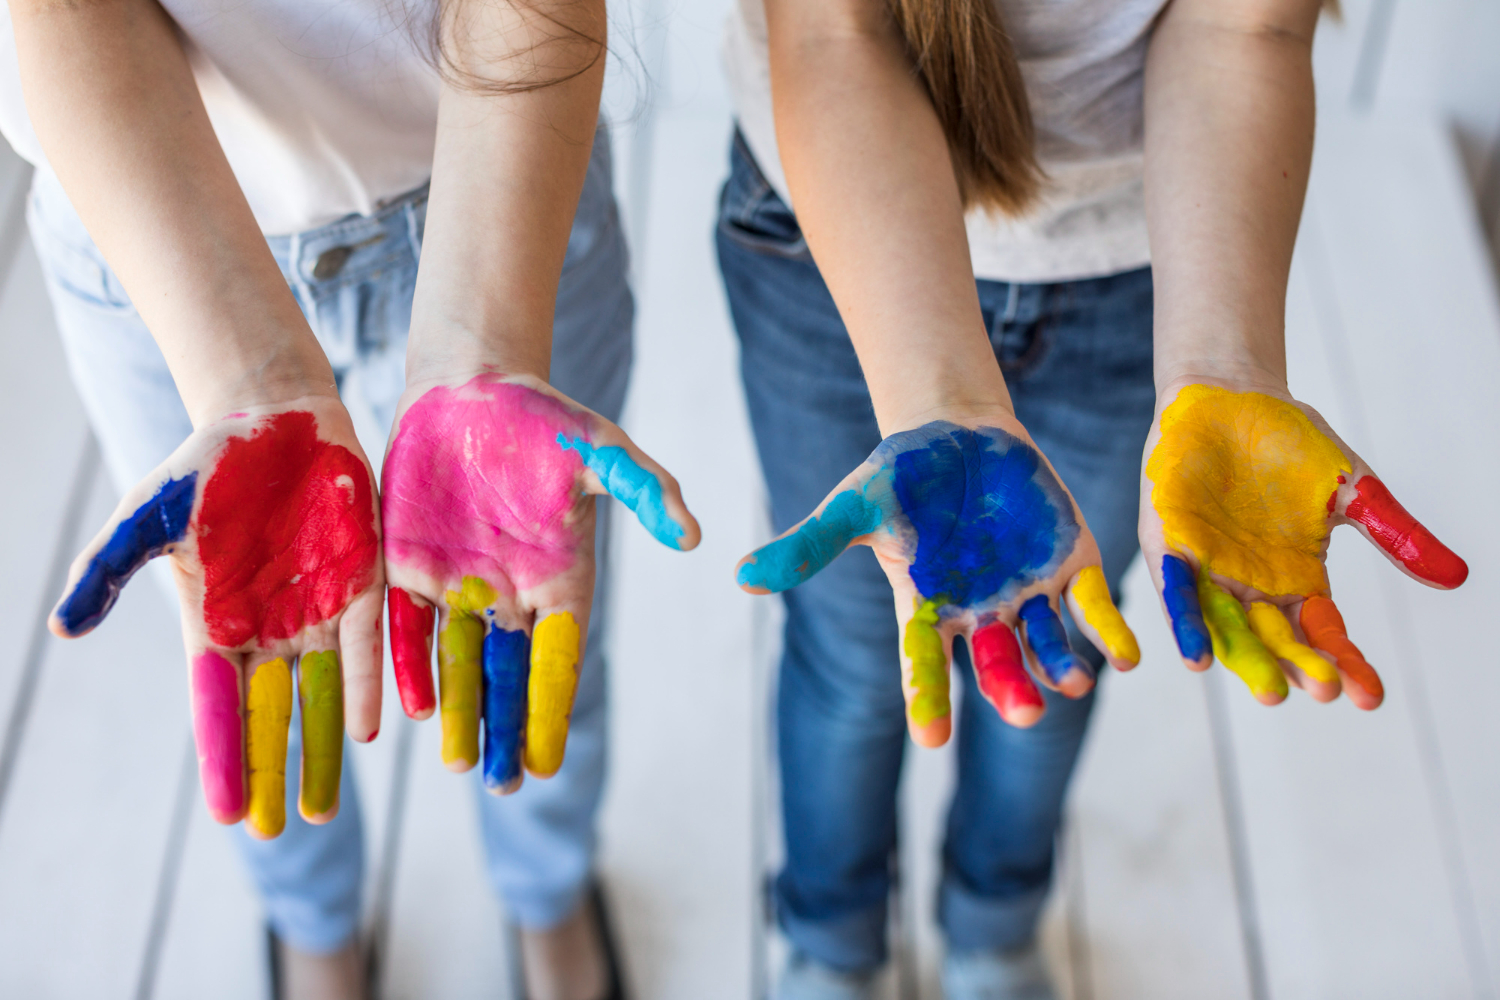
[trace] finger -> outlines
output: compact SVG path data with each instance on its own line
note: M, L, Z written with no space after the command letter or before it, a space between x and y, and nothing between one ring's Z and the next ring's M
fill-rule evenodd
M1129 670L1139 664L1140 652L1136 638L1115 605L1101 567L1094 565L1083 568L1067 588L1067 597L1075 622L1117 670Z
M1021 648L1010 627L1001 621L976 630L970 642L976 677L981 692L1006 722L1019 728L1026 728L1036 723L1045 712L1045 701L1024 668Z
M1186 665L1195 670L1206 670L1212 663L1212 644L1198 596L1195 575L1192 568L1185 560L1173 555L1165 555L1161 563L1162 596L1180 654Z
M1454 589L1467 579L1468 568L1464 560L1441 542L1397 502L1382 481L1370 474L1358 479L1355 498L1350 500L1344 512L1346 517L1363 527L1369 538L1395 562L1416 579L1439 588Z
M485 622L470 608L486 594L476 595L476 602L465 602L461 592L449 591L446 596L447 607L440 627L438 645L441 726L442 730L442 761L448 769L458 772L468 771L479 762L479 730L482 684L482 648L486 629ZM473 578L465 578L465 591ZM494 590L488 590L492 602ZM488 601L477 606L487 607Z
M858 538L872 533L879 528L884 518L881 508L867 497L862 486L841 486L825 500L821 508L781 537L761 547L742 559L737 569L737 584L749 592L761 594L785 591L809 579L828 565Z
M1253 601L1248 610L1248 619L1251 629L1273 656L1290 663L1300 670L1309 682L1307 689L1310 695L1319 701L1332 701L1338 696L1340 689L1339 675L1334 666L1314 649L1297 641L1289 621L1281 608L1268 602Z
M495 626L485 634L483 650L483 685L485 734L483 780L489 790L501 794L512 792L521 784L531 640L524 630L508 630Z
M432 670L432 644L435 609L431 604L399 587L389 587L388 603L394 673L403 709L409 717L420 720L429 717L436 707Z
M525 764L528 771L540 777L550 777L558 771L563 761L569 722L578 681L581 630L573 614L565 610L540 616L532 635L530 676L528 686Z
M247 832L258 839L270 839L279 835L285 826L285 773L292 700L291 673L286 661L280 657L249 665L248 669L246 742L250 793L246 823Z
M184 477L166 481L150 499L125 516L116 510L114 522L101 532L73 565L71 584L50 617L49 628L60 637L77 637L93 629L107 615L125 584L139 568L183 538L189 525L196 489L197 473L191 473Z
M903 685L908 704L909 730L914 742L923 747L938 747L947 742L952 728L949 682L949 653L948 644L939 630L938 604L931 600L923 600L918 596L913 599L914 614L905 622L903 644L906 672Z
M1096 676L1093 666L1072 650L1062 622L1045 594L1037 594L1022 604L1019 613L1024 629L1024 638L1043 674L1053 687L1070 698L1080 697L1092 688Z
M303 818L313 824L327 823L337 814L342 761L344 726L344 695L338 654L333 651L316 651L303 654L299 659L297 669L301 713L302 755L298 808Z
M225 655L213 650L205 650L192 657L192 706L194 737L205 801L210 814L217 823L230 824L240 821L246 813L244 739L239 658Z
M381 713L383 652L382 629L382 587L376 586L359 595L345 609L339 621L339 645L342 656L343 715L351 737L360 742L369 742L378 735Z
M560 448L577 450L585 464L597 477L602 489L634 512L642 525L661 543L672 548L689 551L698 544L701 534L698 524L686 507L675 479L626 440L626 446L604 445L596 446L580 437L569 438L560 432L557 439Z
M1376 671L1365 659L1360 650L1348 639L1344 622L1335 604L1331 599L1320 596L1311 596L1304 601L1299 616L1299 625L1312 646L1333 656L1337 667L1344 679L1344 689L1353 703L1361 709L1372 710L1381 704L1384 694L1383 685Z
M1198 597L1211 640L1213 652L1224 665L1244 680L1255 697L1264 704L1273 705L1285 700L1288 690L1286 678L1276 659L1251 629L1245 609L1241 603L1212 580L1206 572L1198 580Z

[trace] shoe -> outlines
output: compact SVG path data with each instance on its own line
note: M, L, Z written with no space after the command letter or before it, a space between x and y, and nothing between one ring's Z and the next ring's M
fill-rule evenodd
M592 909L606 967L607 988L600 1000L626 1000L622 969L612 923L601 884L596 879L590 886L586 899ZM511 982L511 995L522 1000L527 999L519 926L507 920L505 938Z
M1033 945L1017 950L1004 951L990 950L949 952L944 961L942 972L943 997L947 1000L1057 1000L1037 945Z
M876 974L874 970L859 972L844 971L823 964L801 953L793 953L786 965L775 994L775 1000L873 1000Z

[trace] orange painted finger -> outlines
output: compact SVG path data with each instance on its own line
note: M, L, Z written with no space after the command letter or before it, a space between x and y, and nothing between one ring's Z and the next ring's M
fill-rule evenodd
M1364 700L1351 697L1361 708L1375 708L1383 700L1384 690L1379 676L1360 651L1348 638L1345 623L1332 599L1320 596L1310 596L1303 602L1299 617L1299 623L1311 646L1334 656L1337 667L1348 683L1356 684L1367 696Z

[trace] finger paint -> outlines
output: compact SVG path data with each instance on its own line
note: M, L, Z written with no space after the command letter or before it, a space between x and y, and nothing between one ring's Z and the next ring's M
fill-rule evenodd
M302 654L297 665L301 708L302 756L299 808L304 817L314 818L323 816L337 807L340 784L344 728L342 680L337 652L318 651Z
M238 647L254 640L290 639L307 627L331 619L373 581L378 544L373 488L367 467L350 449L317 438L317 420L311 412L289 411L263 418L249 435L229 437L206 484L194 523L204 576L203 616L210 638L221 646Z
M83 574L59 605L56 614L68 635L78 636L95 627L109 612L127 581L149 560L169 551L187 532L196 491L197 473L191 473L180 479L168 479L150 499L117 525L108 540L89 562Z
M482 650L487 625L481 615L499 598L494 589L478 578L464 577L459 591L447 591L445 598L449 610L447 621L439 635L439 688L443 762L455 770L465 770L479 763L479 728L482 692Z
M678 550L684 531L667 512L661 483L656 476L636 463L624 447L608 446L596 448L582 438L575 437L570 441L565 434L558 433L557 444L565 450L571 448L579 453L585 465L595 473L608 493L636 514L642 525L661 543Z
M1211 653L1211 641L1199 602L1195 576L1191 567L1185 560L1168 554L1162 561L1163 597L1180 654L1186 661L1201 661Z
M1245 610L1241 603L1212 580L1206 572L1198 577L1198 596L1215 654L1220 661L1243 680L1258 699L1271 694L1279 700L1287 695L1288 687L1285 676L1275 658L1252 630Z
M938 608L948 601L941 595L933 600L916 600L915 613L906 626L903 649L911 663L910 685L912 692L909 708L910 717L917 726L924 727L951 713L947 656L942 638L936 627L939 621Z
M414 718L431 712L436 706L432 669L432 644L435 610L431 605L417 603L403 588L391 587L388 591L388 598L393 666L402 706L407 715Z
M1302 595L1326 592L1327 580L1321 556L1330 530L1329 501L1352 465L1339 447L1296 406L1265 394L1232 392L1212 386L1191 385L1183 389L1161 415L1161 438L1147 462L1146 473L1153 483L1151 501L1162 520L1166 545L1195 555L1203 571L1240 581L1266 595Z
M483 639L484 756L484 783L488 789L501 790L513 785L521 776L527 705L527 682L529 670L531 640L524 631L491 627Z
M537 585L572 567L587 528L574 513L582 494L578 481L584 465L580 453L557 447L558 434L580 439L587 433L583 417L552 396L484 374L459 387L437 387L424 394L403 415L386 459L382 490L386 557L396 564L412 567L437 580L478 577L505 596Z
M1072 651L1064 625L1045 594L1037 594L1022 604L1018 614L1025 627L1025 637L1040 665L1054 684L1061 684L1068 675L1076 669L1092 679L1096 672L1090 663Z
M244 781L243 730L240 708L240 690L238 672L231 663L215 651L208 650L194 658L192 678L193 726L201 780L207 807L217 822L231 822L238 819L244 805Z
M1137 640L1115 605L1101 566L1088 566L1081 570L1071 590L1085 621L1100 637L1112 657L1135 664L1141 660Z
M571 613L565 611L549 615L536 624L532 642L532 657L528 693L528 709L525 754L527 770L541 777L549 777L557 772L563 762L569 722L577 686L580 643L580 628Z
M842 491L829 500L821 512L808 519L793 532L758 549L737 573L737 584L778 594L805 581L834 561L856 538L873 533L882 525L881 507L865 495L865 488Z
M1459 587L1467 578L1468 568L1464 560L1441 542L1397 502L1382 481L1373 476L1364 476L1356 484L1357 495L1346 507L1346 516L1365 527L1373 540L1417 577L1448 589Z
M1383 699L1383 684L1374 668L1367 662L1362 653L1348 638L1345 623L1334 602L1326 597L1314 596L1304 601L1299 617L1299 622L1311 645L1334 656L1338 669L1377 701Z
M1248 618L1251 629L1273 656L1293 664L1314 680L1326 684L1337 684L1340 678L1333 665L1312 648L1297 641L1290 623L1280 607L1266 602L1257 601L1250 604Z
M277 658L254 667L247 684L247 743L249 770L250 799L246 823L264 837L277 837L285 826L285 773L292 702L291 672L285 660Z
M919 594L947 594L949 602L963 608L1006 599L1022 589L1053 574L1072 551L1081 532L1070 499L1035 448L1007 432L992 427L975 430L941 421L887 438L872 456L894 468L892 491L917 538L910 574Z
M981 692L1004 717L1008 718L1018 711L1036 711L1038 715L1045 709L1044 700L1024 668L1022 653L1014 633L1005 623L997 622L974 631L971 643L976 678Z

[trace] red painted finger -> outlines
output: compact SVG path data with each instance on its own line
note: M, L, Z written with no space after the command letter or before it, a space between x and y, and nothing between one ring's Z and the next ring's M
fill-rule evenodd
M432 667L432 642L435 612L432 605L414 600L403 588L389 587L388 604L395 677L403 708L408 716L415 719L424 719L431 715L436 707Z
M1345 513L1348 518L1362 525L1377 544L1415 576L1439 587L1450 589L1460 586L1467 578L1468 568L1464 560L1441 542L1396 501L1384 484L1376 477L1366 475L1356 483L1357 496L1349 502Z
M995 623L978 629L974 634L971 643L976 675L981 692L994 706L1005 721L1018 727L1028 727L1040 719L1045 709L1045 702L1024 667L1021 649L1013 631L1003 623Z
M1374 708L1383 700L1383 685L1377 673L1347 636L1346 626L1334 602L1327 597L1311 596L1304 601L1299 616L1299 623L1311 646L1334 657L1338 669L1349 683L1355 684L1366 693L1368 699L1357 699L1363 703L1359 707ZM1351 700L1356 700L1351 691Z

